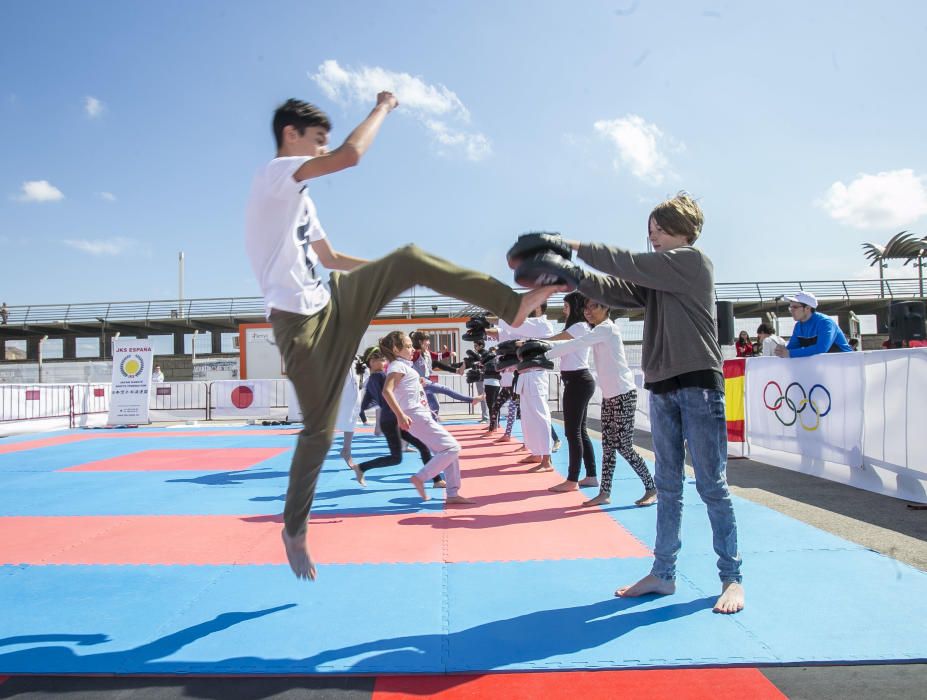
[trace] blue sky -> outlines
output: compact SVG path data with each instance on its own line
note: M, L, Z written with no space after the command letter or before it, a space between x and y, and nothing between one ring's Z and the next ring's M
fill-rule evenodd
M916 2L576 2L176 2L3 2L0 18L0 299L10 305L171 298L177 295L177 252L186 252L186 297L258 295L243 249L243 209L252 173L274 151L269 122L274 107L291 95L315 102L330 112L336 145L367 114L377 88L395 88L402 102L359 167L316 182L311 191L336 249L374 258L408 241L512 281L503 255L518 233L534 229L559 230L572 237L642 249L651 206L683 188L700 198L707 219L700 245L714 260L718 282L842 279L876 274L861 254L861 241L883 242L903 228L927 234L927 148L923 72L927 56L927 5ZM892 265L890 275L913 275L912 269Z

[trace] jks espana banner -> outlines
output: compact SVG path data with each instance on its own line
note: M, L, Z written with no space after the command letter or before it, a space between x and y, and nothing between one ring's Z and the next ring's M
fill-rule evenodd
M108 420L109 425L132 425L149 423L149 393L152 370L152 349L149 340L116 340L113 344L113 358L112 387Z

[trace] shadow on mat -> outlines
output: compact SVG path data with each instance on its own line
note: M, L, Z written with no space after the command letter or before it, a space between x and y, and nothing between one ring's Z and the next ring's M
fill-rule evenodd
M640 599L610 599L589 605L539 611L487 623L445 635L435 634L411 635L371 641L327 651L302 659L286 658L236 657L203 662L181 661L182 673L197 674L220 673L298 673L331 672L330 664L365 655L348 668L338 664L338 673L362 673L403 672L408 669L438 671L491 670L515 664L537 662L602 646L636 629L677 619L712 608L714 597L709 597L637 611L631 609L654 600L647 597ZM230 612L129 650L80 654L65 646L44 646L0 654L0 668L13 673L108 673L169 674L178 672L178 664L166 659L189 644L240 623L292 608L294 603L252 612ZM40 641L71 642L78 644L101 644L109 639L104 635L48 635L0 639L0 646ZM424 657L440 652L442 660L424 661Z
M98 672L123 673L133 669L140 669L157 660L170 656L186 646L213 633L222 631L237 624L295 607L295 602L252 612L231 612L223 613L208 621L195 625L129 650L83 654L75 654L68 646L43 646L0 654L0 668L21 673L54 669L54 673L91 673ZM38 635L0 638L0 647L15 644L34 643L38 641L73 642L78 645L92 645L109 642L109 637L103 634L75 635L61 634Z
M519 524L554 521L569 518L588 516L601 516L601 511L597 508L584 508L578 507L575 511L562 507L498 514L478 513L468 514L462 507L458 507L439 516L417 515L400 520L399 525L420 525L431 526L438 529L483 529L496 528ZM480 506L479 502L470 508Z
M650 596L634 599L615 598L588 605L534 612L503 620L498 620L445 635L417 635L378 640L323 652L304 660L306 667L323 671L326 664L362 655L368 655L343 671L347 673L372 673L421 665L421 656L429 649L439 648L446 642L448 671L492 670L515 664L539 661L598 647L621 637L636 629L677 619L712 608L715 598L707 597L629 613L635 607L655 599Z
M183 479L168 479L165 483L188 483L211 486L225 486L236 485L258 480L277 479L288 479L288 471L267 471L241 470L235 471L212 473L193 478Z

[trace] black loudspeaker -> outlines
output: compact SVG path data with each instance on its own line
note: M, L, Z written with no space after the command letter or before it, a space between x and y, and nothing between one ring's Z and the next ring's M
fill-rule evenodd
M889 311L889 328L890 340L893 346L898 347L903 341L924 340L927 333L925 326L925 303L921 301L897 301L890 304Z
M735 339L733 302L727 301L716 301L717 337L720 345L734 345Z

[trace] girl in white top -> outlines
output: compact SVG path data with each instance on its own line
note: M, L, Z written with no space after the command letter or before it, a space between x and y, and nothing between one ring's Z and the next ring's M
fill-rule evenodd
M563 413L564 429L569 451L568 474L566 480L548 490L555 492L575 491L580 487L598 487L595 452L587 430L587 409L595 390L595 381L589 369L589 346L584 346L560 355L560 369L563 388ZM563 300L564 330L547 340L569 340L587 335L592 329L584 319L586 298L577 290L566 295ZM585 467L585 477L580 481L579 477L581 465Z
M431 451L433 456L410 480L424 501L429 499L424 486L425 482L444 471L447 491L446 503L468 504L474 502L459 495L461 480L459 461L460 445L453 436L434 419L427 403L420 375L412 365L413 347L410 337L401 331L393 331L379 340L379 347L390 361L382 395L394 413L401 430L406 430L425 444Z
M554 343L554 348L546 353L549 358L558 357L584 347L592 348L598 383L603 397L601 411L603 453L602 458L602 480L599 495L585 502L585 506L602 505L610 503L611 482L614 471L617 451L625 458L641 480L645 489L644 495L634 503L639 506L651 505L656 502L657 493L653 478L643 459L633 446L634 416L636 408L636 387L624 353L623 343L619 330L609 317L609 307L587 300L585 307L585 318L592 328L590 333L572 340Z

